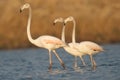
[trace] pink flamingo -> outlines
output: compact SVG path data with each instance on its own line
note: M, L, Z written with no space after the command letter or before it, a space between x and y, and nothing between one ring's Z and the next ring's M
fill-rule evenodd
M33 44L39 47L41 47L47 49L48 49L49 57L49 61L50 65L49 66L49 70L51 70L52 66L52 58L51 51L53 51L53 52L56 56L61 64L61 65L65 70L65 66L62 60L56 52L55 49L66 46L66 44L64 42L57 38L52 36L46 35L40 36L40 37L36 39L32 39L30 31L31 18L32 14L31 12L32 12L30 5L31 4L26 3L20 8L20 11L21 13L24 9L28 8L29 10L29 15L27 27L27 33L29 41Z
M73 27L73 33L72 37L73 43L69 45L72 45L70 46L76 49L82 53L86 54L90 56L90 58L92 65L93 69L96 69L96 63L93 57L91 56L98 53L99 52L104 51L102 47L95 43L90 41L83 41L79 43L76 43L75 38L75 30L76 24L74 18L71 16L67 18L64 22L65 25L68 21L73 21L74 27L73 25L74 29Z
M74 66L76 69L77 65L77 56L79 56L81 60L83 65L85 66L86 65L82 57L84 54L79 51L71 46L71 44L75 43L74 42L74 38L71 43L68 43L68 46L63 47L65 50L66 51L70 54L74 56L75 56ZM61 40L65 42L66 44L65 39L65 25L63 25L62 31ZM62 19L61 17L54 20L54 26L57 22L61 22L64 23L63 17ZM73 34L74 34L74 30L73 29ZM73 36L74 36L74 35L73 35Z

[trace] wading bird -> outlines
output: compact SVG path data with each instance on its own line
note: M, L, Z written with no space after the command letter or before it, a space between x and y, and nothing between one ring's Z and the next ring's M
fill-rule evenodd
M75 38L75 30L76 24L74 18L71 16L67 18L64 22L65 25L68 21L73 21L74 27L73 25L74 29L73 27L73 32L74 32L72 36L73 36L72 39L73 39L73 43L71 44L70 45L74 48L78 50L82 53L86 54L90 56L90 59L92 64L92 68L95 69L96 69L96 63L93 57L91 56L98 53L99 52L104 51L102 47L95 43L90 41L83 41L79 43L76 43Z
M81 60L83 65L85 66L86 65L82 57L84 54L79 51L71 46L71 44L73 44L75 40L74 39L75 39L75 35L74 34L76 34L74 33L74 29L73 29L73 33L72 34L73 36L72 36L72 42L71 43L68 43L68 46L63 47L65 49L65 51L67 51L68 53L72 55L75 56L74 66L76 68L77 67L77 57L79 56ZM65 42L65 25L64 24L62 29L62 33L61 33L62 35L61 36L61 40L64 41L65 43L67 42ZM64 23L64 19L60 17L60 18L58 18L54 20L54 26L58 22ZM75 28L75 27L74 27Z
M20 8L20 12L21 12L25 9L27 9L25 8L29 9L29 14L27 26L27 35L30 42L35 45L39 47L41 47L47 49L48 49L49 57L49 61L50 65L49 66L49 70L51 70L52 66L52 58L51 51L53 51L53 52L56 56L61 64L61 65L65 70L65 66L62 60L56 52L55 49L66 46L66 44L64 42L57 38L52 36L46 35L40 36L39 38L35 39L34 39L31 37L30 28L32 14L32 10L30 4L26 3Z

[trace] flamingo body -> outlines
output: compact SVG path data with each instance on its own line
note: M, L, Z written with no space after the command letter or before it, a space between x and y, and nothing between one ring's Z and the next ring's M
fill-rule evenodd
M73 33L71 34L73 34L72 38L72 42L70 43L68 43L68 45L62 48L66 49L65 50L65 51L74 56L75 56L75 62L74 67L77 67L77 57L80 57L81 60L83 65L85 66L86 65L82 57L82 56L86 54L82 53L78 50L73 47L74 45L75 39L74 32L75 32L73 28ZM66 28L65 24L62 29L62 33L61 40L65 42L66 44L65 39L65 26ZM55 24L55 23L60 22L64 23L62 22L64 22L63 18L59 17L61 18L58 18L54 20L54 26ZM74 38L74 39L73 40L73 38Z
M83 41L79 43L76 42L75 37L75 30L76 24L74 18L71 16L67 18L64 22L64 24L68 22L69 21L73 21L74 25L73 28L74 26L73 30L72 39L72 44L70 44L71 47L79 51L83 54L86 55L87 53L90 57L90 59L92 63L93 68L95 69L96 67L96 63L92 56L93 55L99 52L104 51L102 47L95 43L90 41Z
M65 43L59 39L55 37L47 35L43 35L45 36L39 36L41 37L37 38L33 44L34 44L39 47L41 47L52 50L62 47L66 46L65 45Z
M79 54L81 53L77 50L69 46L65 46L67 47L64 47L65 51L66 51L70 54L74 56L82 56L82 54Z
M60 62L64 69L65 69L65 68L64 64L62 60L56 52L55 49L62 47L66 45L63 41L55 37L47 35L40 36L39 38L35 39L34 40L31 36L30 29L31 20L32 16L32 10L30 4L26 3L20 8L20 12L21 12L25 9L28 9L29 10L29 14L27 28L27 35L30 42L35 45L39 47L41 47L47 49L48 49L49 53L49 60L50 64L49 69L50 71L52 67L52 58L51 51L53 51L53 52L56 56Z
M74 45L73 44L73 48L74 48L85 54L89 54L90 55L95 54L99 52L103 51L103 48L97 44L93 42L89 41L83 41L81 42Z

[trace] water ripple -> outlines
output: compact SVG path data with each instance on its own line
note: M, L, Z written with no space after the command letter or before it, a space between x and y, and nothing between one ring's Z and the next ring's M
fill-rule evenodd
M102 54L99 54L95 56L94 57L97 63L97 68L94 72L91 68L91 64L88 58L89 57L85 57L85 60L88 66L84 67L83 65L82 67L79 59L78 63L79 67L77 68L73 68L73 65L74 57L68 54L62 49L58 49L57 51L65 63L67 68L68 69L64 70L63 69L59 63L59 62L54 55L53 58L53 63L52 72L49 72L48 67L49 66L48 55L47 51L44 49L27 49L4 51L0 51L0 80L119 80L120 78L119 76L120 72L120 54L119 56L120 50L120 45L103 45L106 49L110 49L109 50Z

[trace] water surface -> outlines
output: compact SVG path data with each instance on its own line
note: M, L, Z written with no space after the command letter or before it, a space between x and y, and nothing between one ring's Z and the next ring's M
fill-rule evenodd
M0 80L74 80L72 79L77 80L120 80L120 44L115 44L111 45L103 45L104 49L105 47L105 52L103 52L94 56L95 59L97 63L97 69L92 71L91 66L88 55L87 57L86 55L84 58L87 65L86 67L83 67L79 58L78 61L79 68L75 69L74 70L73 65L74 57L70 55L61 48L62 49L57 49L57 51L60 56L63 60L67 68L66 70L62 70L64 69L60 66L59 62L53 54L53 71L51 72L48 71L49 62L48 59L48 51L45 49L38 49L40 48L34 49L27 49L9 50L1 50L0 53Z

